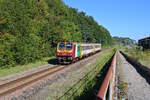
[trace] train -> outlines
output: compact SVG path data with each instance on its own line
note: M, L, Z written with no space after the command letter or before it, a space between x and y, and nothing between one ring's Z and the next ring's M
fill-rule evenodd
M83 43L67 42L59 42L57 45L56 55L57 57L58 63L71 63L83 58L96 53L100 51L101 51L101 44L99 43Z

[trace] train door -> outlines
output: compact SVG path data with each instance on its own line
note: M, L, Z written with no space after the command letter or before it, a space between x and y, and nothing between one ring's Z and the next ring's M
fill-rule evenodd
M77 57L80 57L81 55L81 47L79 43L77 46Z

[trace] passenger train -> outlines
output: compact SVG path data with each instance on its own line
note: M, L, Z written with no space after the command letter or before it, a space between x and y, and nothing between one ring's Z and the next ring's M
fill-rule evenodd
M69 63L73 62L82 58L90 55L100 51L101 49L101 44L93 43L87 44L89 43L83 43L67 42L60 42L57 44L57 48L56 52L57 58L59 63Z

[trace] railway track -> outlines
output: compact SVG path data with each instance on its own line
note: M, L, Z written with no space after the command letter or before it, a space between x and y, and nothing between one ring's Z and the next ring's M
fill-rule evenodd
M62 66L58 65L57 65L53 67L49 67L45 69L40 70L30 74L19 77L20 78L13 79L9 81L0 83L0 97L6 96L14 92L23 88L31 85L31 84L36 82L46 77L51 75L64 69L68 67L73 64L75 63L70 63L72 64ZM89 56L85 58L91 57Z
M64 69L66 67L62 66L56 66L54 67L45 69L31 74L24 76L8 82L0 84L0 97L3 96L4 96L15 91L20 89L33 83L38 81L39 80L40 80L45 77L53 74L59 71Z

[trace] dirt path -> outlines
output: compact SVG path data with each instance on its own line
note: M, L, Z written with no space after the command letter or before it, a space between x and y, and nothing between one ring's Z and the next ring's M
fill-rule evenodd
M119 53L119 57L121 62L120 65L121 76L121 80L128 83L128 89L127 94L128 96L127 95L128 100L150 100L150 84L148 84L144 78L140 75L132 65L128 63L124 57Z

